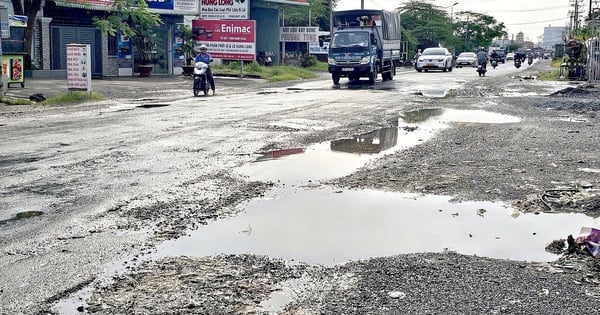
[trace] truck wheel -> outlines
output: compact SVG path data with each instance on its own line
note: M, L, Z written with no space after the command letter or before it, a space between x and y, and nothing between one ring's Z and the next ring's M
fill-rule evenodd
M332 73L332 80L334 84L335 85L339 85L340 78L340 74L338 73Z

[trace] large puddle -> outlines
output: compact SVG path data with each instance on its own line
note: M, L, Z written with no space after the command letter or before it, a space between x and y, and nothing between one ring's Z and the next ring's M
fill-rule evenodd
M563 214L523 214L499 204L488 202L473 202L451 203L449 197L412 195L377 191L335 191L330 189L298 190L276 196L281 191L273 191L271 198L251 201L246 205L244 213L231 219L215 222L175 241L168 241L159 247L158 255L175 255L200 256L223 253L234 254L250 253L316 264L330 265L352 260L406 253L454 251L461 253L488 257L535 261L554 260L556 256L546 252L544 248L549 241L562 238L577 231L583 226L593 226L598 221L585 215Z
M397 127L385 128L354 137L314 145L309 147L275 151L264 154L254 163L237 170L255 180L269 180L280 184L264 198L253 200L246 204L243 213L233 218L212 223L177 240L166 242L159 247L157 255L176 255L199 256L224 253L229 254L250 253L314 264L331 265L353 260L407 253L453 251L487 257L534 261L554 260L556 256L545 251L546 244L555 239L563 238L584 226L592 226L598 223L595 219L579 214L524 214L498 203L486 202L471 202L453 203L448 196L415 195L367 190L363 191L335 190L321 186L316 182L350 174L371 159L425 141L452 122L475 123L517 123L519 118L478 110L454 110L434 108L405 113L399 120Z
M480 110L463 110L432 108L418 110L404 113L398 121L397 127L384 128L350 138L321 143L304 148L297 148L266 152L253 163L241 167L237 171L253 180L264 181L269 181L295 185L323 180L327 180L347 175L366 164L370 160L403 149L416 145L431 138L435 133L449 126L452 122L475 123L511 123L521 121L518 117L501 114Z

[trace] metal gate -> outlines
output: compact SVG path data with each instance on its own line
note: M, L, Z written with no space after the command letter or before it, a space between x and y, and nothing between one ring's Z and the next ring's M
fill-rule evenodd
M78 44L89 44L91 49L92 76L102 76L102 54L101 35L100 31L92 27L64 26L51 26L51 69L66 69L66 48L67 44L77 43Z
M600 38L593 38L588 41L588 61L587 65L588 71L588 82L596 82L600 81Z

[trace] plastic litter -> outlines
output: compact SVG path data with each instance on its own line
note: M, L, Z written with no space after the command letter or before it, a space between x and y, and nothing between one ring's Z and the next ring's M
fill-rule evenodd
M575 242L580 245L585 245L585 247L592 256L596 258L600 258L600 229L593 228L589 227L582 227L580 231L580 236L576 238Z

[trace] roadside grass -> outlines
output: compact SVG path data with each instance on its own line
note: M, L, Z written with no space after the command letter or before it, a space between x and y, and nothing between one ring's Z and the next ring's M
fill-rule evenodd
M255 76L270 82L287 81L316 78L317 76L314 72L327 71L327 64L322 62L318 62L313 66L307 68L303 68L298 66L291 66L287 65L281 66L262 66L255 62L244 64L243 73L246 76ZM241 70L239 62L231 62L227 64L213 65L212 67L215 74L239 75Z
M86 101L97 100L101 100L105 98L101 93L92 91L93 92L77 91L71 91L59 94L55 96L50 97L43 101L36 104L47 105L66 104L77 103L81 103Z
M0 96L0 103L8 105L39 105L48 106L62 104L67 104L82 103L87 101L96 100L101 100L105 98L101 93L93 91L90 93L83 91L69 91L50 97L43 101L38 102L34 102L28 99L20 98L16 98L4 96Z
M31 105L34 103L33 102L27 99L19 98L14 98L5 96L0 94L0 103L8 105Z
M554 70L550 71L546 71L538 73L537 78L538 80L549 81L555 81L559 80L560 70L560 64L562 63L562 59L558 58L559 59L555 59L551 62L551 66Z

